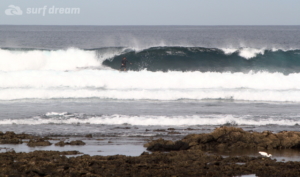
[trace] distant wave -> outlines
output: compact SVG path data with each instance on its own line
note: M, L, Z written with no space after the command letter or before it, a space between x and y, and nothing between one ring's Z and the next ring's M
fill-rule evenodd
M92 116L81 114L74 114L65 112L63 113L49 112L47 114L24 119L4 119L0 120L0 125L7 125L11 124L24 125L54 124L97 124L120 125L125 124L150 126L148 125L170 126L198 125L222 125L230 123L241 125L270 125L268 124L284 126L282 125L292 126L296 124L300 124L300 120L297 116L293 118L283 118L280 116L276 117L260 118L248 116L226 115L202 115L180 116L164 116L142 115L138 116L120 115L117 114L113 115L106 115Z

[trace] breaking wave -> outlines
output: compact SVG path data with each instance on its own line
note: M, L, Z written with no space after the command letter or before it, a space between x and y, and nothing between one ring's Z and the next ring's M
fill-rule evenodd
M203 115L181 116L162 116L142 115L138 116L118 115L119 114L111 115L107 115L91 116L83 114L62 112L62 113L50 112L44 115L23 119L6 119L0 120L0 125L19 124L28 125L51 124L97 124L120 125L124 124L135 125L142 125L147 126L152 125L167 126L206 125L222 125L232 123L239 125L268 125L272 124L292 126L295 125L300 125L299 116L291 118L283 118L279 116L262 118L258 119L247 115L243 116L231 115Z
M128 69L134 71L148 70L149 71L190 71L213 72L246 72L253 71L280 72L285 74L296 73L300 72L300 50L263 49L245 48L236 49L228 48L219 49L215 48L189 47L153 47L141 50L137 50L120 47L106 47L108 48L85 49L79 49L73 48L62 50L19 49L0 49L0 71L42 70L76 70L84 68L106 69L110 68L115 69L119 69L120 65L120 60L125 56L133 65L128 65Z
M126 100L183 100L187 99L198 100L205 100L209 99L218 100L268 101L283 102L300 102L300 50L273 50L243 48L239 49L220 49L193 47L154 47L138 51L121 47L107 47L109 48L87 49L45 50L31 49L0 49L0 100L45 99L84 99L88 98ZM127 57L133 64L128 66L129 71L125 73L117 71L122 57Z
M300 70L300 50L287 50L287 51L275 49L255 49L251 48L229 49L204 48L198 47L155 47L139 51L131 51L111 58L104 61L103 64L112 68L117 69L120 67L120 61L124 56L133 64L128 66L129 70L137 71L146 69L150 71L190 71L213 72L243 72L256 71L279 72L287 74L292 73L298 73Z

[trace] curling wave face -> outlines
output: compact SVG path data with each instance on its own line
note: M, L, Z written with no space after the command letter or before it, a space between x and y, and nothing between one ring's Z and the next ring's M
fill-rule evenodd
M118 69L120 61L122 57L126 57L134 64L129 66L129 69L136 71L146 69L150 71L190 71L213 72L243 72L256 71L279 72L287 74L292 73L298 73L300 70L300 50L287 50L287 51L275 49L258 49L248 48L232 49L228 48L220 49L195 47L155 47L139 51L131 51L106 60L102 63L105 65L113 68Z

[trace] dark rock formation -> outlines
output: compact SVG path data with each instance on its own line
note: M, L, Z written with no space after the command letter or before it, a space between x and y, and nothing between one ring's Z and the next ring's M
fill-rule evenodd
M147 150L152 151L172 151L183 150L187 150L189 147L190 146L186 143L182 141L175 141L177 142L167 141L161 138L157 140L155 140L153 141L144 145L146 148L147 146Z
M88 134L84 137L88 138L92 138L93 137L92 134Z
M30 147L41 146L49 146L52 144L50 142L45 140L46 139L41 138L39 139L31 139L28 143L27 145Z
M4 134L1 130L0 133L0 144L23 144L22 139L31 139L35 137L30 135L25 134L21 133L23 134L16 134L13 132L8 131L5 133Z
M67 144L63 141L58 141L60 142L55 143L55 146L65 146Z
M251 132L246 132L241 129L233 127L222 127L209 134L195 134L186 136L184 139L174 142L161 139L155 140L150 142L145 145L153 151L157 151L152 153L144 152L139 157L129 157L121 155L111 156L92 156L86 155L71 157L66 157L66 155L76 155L81 154L77 151L69 151L65 152L51 151L36 151L28 153L18 153L8 150L4 153L0 153L0 176L24 176L28 177L45 176L60 176L64 177L75 176L97 177L104 176L156 176L160 177L171 176L182 177L189 176L193 177L204 176L212 176L229 177L247 174L255 174L261 177L267 177L271 176L278 177L300 177L300 162L277 162L273 159L260 157L233 157L223 158L222 156L209 154L200 149L227 148L227 149L244 148L299 148L299 132L281 132L276 134L266 131L261 133ZM37 138L24 138L28 135L17 135L12 132L4 134L0 131L0 139L30 139L29 144L49 144L45 139ZM74 141L66 144L74 144L78 145L84 143L81 141ZM159 151L167 151L172 151L168 153ZM63 141L58 144L65 144Z
M166 130L174 131L176 129L174 128L169 128Z
M156 140L146 144L147 150L154 151L158 151L181 150L181 148L176 148L178 143L180 144L184 144L184 149L207 149L205 150L214 149L257 149L261 150L266 149L279 149L296 148L300 148L300 132L294 132L292 131L288 132L284 131L276 134L268 131L265 131L261 133L255 132L247 132L240 128L232 127L221 127L215 129L212 133L204 134L191 134L179 141L174 142L170 141L166 141L162 139Z
M171 132L168 132L168 134L182 134L179 132L173 131L169 131Z
M84 142L80 140L75 140L77 141L72 141L68 144L71 145L84 145L87 143L84 143Z
M269 158L239 157L235 157L223 158L217 155L209 155L199 150L188 150L186 151L174 151L167 153L155 152L151 154L145 152L140 157L129 157L120 155L112 156L90 156L86 155L66 158L63 154L78 154L75 152L66 153L53 151L37 151L29 153L18 153L12 152L0 153L0 176L60 176L64 177L75 176L87 176L91 177L104 176L156 176L160 177L171 176L183 177L188 176L194 177L203 176L211 176L230 177L245 174L256 174L257 176L264 177L274 176L279 177L283 176L296 177L300 177L300 162L277 162Z
M166 130L164 129L156 129L152 131L156 132L166 132Z

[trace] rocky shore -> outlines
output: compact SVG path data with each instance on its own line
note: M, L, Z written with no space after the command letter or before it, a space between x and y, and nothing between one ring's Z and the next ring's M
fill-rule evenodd
M264 150L273 149L300 149L300 132L290 131L283 131L276 134L269 131L265 131L261 133L257 132L247 132L240 128L232 127L221 127L215 129L212 133L204 134L192 134L188 135L181 140L175 142L162 139L155 140L150 142L144 145L150 151L161 151L182 150L193 149L208 150L219 149L219 150L250 149Z
M300 176L300 162L277 162L275 159L263 157L250 157L246 156L232 157L224 157L206 152L210 149L225 149L230 150L243 149L251 149L292 148L299 148L300 136L299 132L281 132L276 134L269 132L246 132L239 128L231 127L221 127L208 134L197 134L189 135L178 141L168 141L162 139L151 141L144 145L153 153L145 152L139 156L133 157L120 155L110 156L92 156L81 154L77 151L67 151L63 152L55 151L37 151L26 153L17 153L12 150L6 152L0 153L0 176L86 176L90 177L107 176L178 176L235 176L249 174L255 174L261 177L267 176L282 177L286 176L291 177L296 177ZM39 137L23 134L16 135L12 132L0 133L0 141L3 145L8 142L15 143L45 142L50 138L44 137ZM66 142L60 142L56 145L85 145L80 142L70 143ZM14 139L14 141L9 140Z

